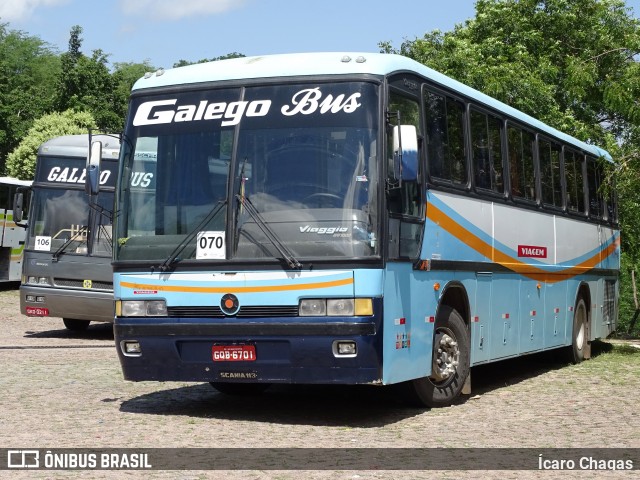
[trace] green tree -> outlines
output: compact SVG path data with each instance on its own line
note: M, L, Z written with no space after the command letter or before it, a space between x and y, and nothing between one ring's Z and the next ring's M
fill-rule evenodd
M36 37L29 36L22 32L9 30L6 24L0 24L0 172L4 171L7 156L17 145L36 119L53 110L55 95L55 82L60 70L60 59L49 45Z
M129 98L131 90L136 81L144 76L145 73L154 71L157 69L150 64L148 60L142 63L115 63L113 74L111 74L114 87L114 102L112 108L113 112L118 118L120 122L120 129L122 128L127 111Z
M68 110L61 113L54 113L45 115L35 121L19 145L9 154L6 167L9 175L22 179L32 180L35 172L35 163L38 149L42 143L58 136L87 133L91 129L96 129L96 123L89 112L77 112L73 110Z
M630 292L628 270L640 266L640 135L640 67L638 61L640 50L640 20L635 18L622 0L477 0L475 18L458 25L450 32L432 31L417 39L405 41L398 49L386 41L380 44L381 51L403 54L494 97L580 139L606 147L618 163L613 175L620 201L623 259L622 291ZM621 302L628 307L631 297L624 295ZM620 317L623 328L628 318L624 313Z
M61 63L61 68L58 86L57 99L56 107L61 111L70 107L70 103L81 93L81 79L78 77L76 69L78 62L83 55L80 51L82 40L81 35L83 30L78 24L71 28L68 51L60 55Z
M383 51L401 53L463 82L577 137L607 146L624 132L638 124L640 113L637 102L640 86L638 65L634 58L640 51L639 20L632 17L622 0L479 0L476 4L476 17L446 33L438 31L427 33L424 38L404 42L398 51L388 43L379 44Z
M124 120L114 108L116 96L116 87L108 66L108 55L99 49L94 50L89 58L80 51L82 44L82 28L77 25L71 28L68 51L61 55L61 70L58 85L56 106L58 111L73 109L80 111L85 110L91 113L95 120L99 129L105 131L117 131L121 130Z

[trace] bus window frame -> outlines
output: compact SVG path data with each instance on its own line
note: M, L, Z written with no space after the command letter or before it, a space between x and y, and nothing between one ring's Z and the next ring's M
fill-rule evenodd
M416 255L413 257L401 255L400 240L398 238L398 256L392 256L388 242L386 242L384 257L388 260L404 262L416 262L420 257L425 235L424 227L426 219L426 177L425 116L422 94L423 79L405 72L388 77L384 94L384 108L389 114L389 100L392 93L414 101L417 105L419 118L418 143L418 172L416 181L418 192L420 196L419 205L419 211L417 215L413 215L391 211L387 188L383 188L385 200L384 204L387 219L385 223L386 237L390 239L391 225L391 220L396 220L400 222L399 228L405 223L422 226L419 242L416 246ZM384 138L384 142L381 153L384 157L383 166L383 177L386 182L389 178L389 163L387 157L389 150L387 130L389 123L385 121L385 127L379 129ZM402 87L396 83L407 77L411 77L410 79L417 82L417 90Z
M589 212L587 207L588 203L588 195L587 188L585 188L586 168L586 153L580 149L571 146L566 143L563 143L562 154L562 168L563 198L564 212L568 215L584 220L595 222L589 217ZM566 152L572 152L580 157L580 169L582 180L582 210L573 210L569 208L569 202L567 176L566 159Z
M496 112L483 106L483 105L471 102L467 102L467 123L468 121L466 140L470 143L467 147L468 152L468 165L471 171L470 178L473 190L479 195L483 197L488 197L499 200L508 200L507 177L508 172L506 158L507 154L506 145L506 121L504 117ZM490 116L500 121L501 125L500 145L503 181L503 189L502 193L489 189L477 186L475 180L475 163L473 155L473 144L471 122L471 111L473 110L485 115Z
M445 189L450 189L458 192L463 191L468 193L472 191L472 161L469 142L470 133L469 132L469 107L472 103L460 95L455 92L445 89L427 81L423 81L420 96L421 108L423 113L424 135L424 144L423 148L426 165L427 186L434 186ZM436 94L462 104L463 108L463 117L462 121L463 133L463 141L466 182L456 182L432 175L430 164L430 160L428 157L428 138L427 121L426 96L428 92Z
M562 156L563 150L565 143L548 135L537 133L536 137L536 160L539 176L540 190L539 188L540 204L541 208L545 211L560 213L565 213L565 199L563 183L564 173L564 168ZM545 141L552 145L557 145L559 148L558 163L559 161L560 187L560 205L555 205L544 202L542 188L542 170L540 150L540 143Z
M608 206L605 196L602 194L601 189L604 184L604 168L600 165L601 159L587 153L585 155L585 167L586 191L588 211L588 216L591 221L602 223L608 221ZM591 187L589 179L589 162L592 162L594 166L596 177L594 181L596 189L596 199L599 203L601 211L599 215L593 215L591 207Z
M521 206L526 206L534 208L540 208L541 204L539 162L537 143L537 137L538 133L536 130L511 119L507 119L505 123L505 148L506 178L508 182L505 186L507 193L507 198L514 203ZM532 149L532 162L534 178L533 177L534 195L533 200L524 197L514 196L512 189L512 180L511 163L509 159L509 127L516 128L522 132L526 132L533 136Z

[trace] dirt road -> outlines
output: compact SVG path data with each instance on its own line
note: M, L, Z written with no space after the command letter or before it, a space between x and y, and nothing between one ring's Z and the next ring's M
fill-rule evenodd
M122 377L109 324L92 324L87 331L77 335L64 329L61 319L33 319L19 314L18 290L0 290L0 448L109 448L206 447L331 448L516 447L603 447L640 448L640 420L637 400L640 389L640 350L627 349L627 360L609 365L611 343L605 342L595 348L595 358L580 365L559 364L542 355L472 369L473 394L454 406L442 409L420 410L407 408L397 401L394 390L376 387L277 387L256 398L232 397L219 394L207 384L125 382ZM22 478L227 478L273 479L458 478L558 478L558 472L495 471L491 472L391 471L376 470L338 471L253 470L249 471L154 471L150 472L76 471L50 471L16 472L0 471L1 477ZM598 472L598 478L625 478L628 472ZM562 478L585 478L582 472L563 472Z

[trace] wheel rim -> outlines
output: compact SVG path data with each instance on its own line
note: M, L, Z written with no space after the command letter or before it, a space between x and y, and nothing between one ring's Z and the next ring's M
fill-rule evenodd
M451 330L443 328L436 330L434 345L434 353L431 379L436 382L443 382L448 380L455 375L460 358L460 351L458 343L455 336Z

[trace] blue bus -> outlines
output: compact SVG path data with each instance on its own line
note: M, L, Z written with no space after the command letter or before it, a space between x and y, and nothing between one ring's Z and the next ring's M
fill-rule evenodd
M208 382L224 393L260 392L272 384L399 384L407 402L428 407L445 406L470 390L470 367L534 352L562 348L575 363L589 357L591 341L611 334L616 326L620 248L615 198L604 185L609 153L560 132L512 108L405 57L385 54L317 53L238 58L149 73L133 86L121 153L114 224L115 341L125 380ZM134 195L132 171L144 176L144 152L154 155L153 195Z

